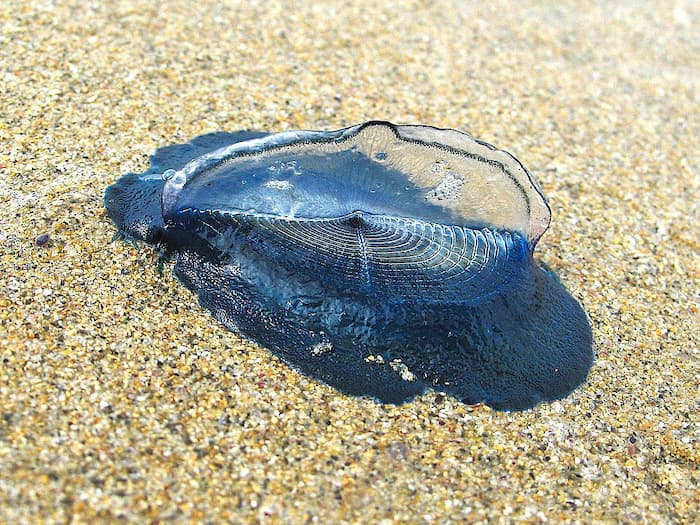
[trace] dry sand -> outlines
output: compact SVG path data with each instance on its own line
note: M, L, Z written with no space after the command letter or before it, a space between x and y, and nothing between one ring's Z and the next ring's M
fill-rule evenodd
M307 2L299 8L280 2L3 2L0 8L0 495L0 522L80 522L459 523L465 522L697 523L700 504L699 339L700 3L689 1L590 5L586 2L491 2L482 7L470 2ZM430 392L401 407L346 396L296 373L266 351L224 330L168 272L158 275L154 251L111 241L115 231L101 203L104 188L125 172L144 170L154 149L216 130L334 129L370 119L456 127L512 152L528 165L553 206L553 225L538 247L537 257L555 270L591 316L597 358L586 384L565 399L515 414L468 406ZM34 242L40 233L51 237L43 247Z

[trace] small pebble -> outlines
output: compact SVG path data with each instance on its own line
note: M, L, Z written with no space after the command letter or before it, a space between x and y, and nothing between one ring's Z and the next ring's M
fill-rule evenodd
M50 241L51 240L49 234L41 234L35 238L35 244L38 246L43 246L47 245Z

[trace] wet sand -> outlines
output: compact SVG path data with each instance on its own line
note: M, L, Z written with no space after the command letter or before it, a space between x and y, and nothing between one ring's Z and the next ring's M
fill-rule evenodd
M465 7L462 2L406 2L384 7L364 1L341 6L321 3L293 9L281 3L14 2L0 6L0 224L0 521L9 523L146 521L266 523L457 523L467 522L698 523L700 502L699 203L700 137L700 10L694 2L659 2L611 8L576 2L541 4L494 2L485 7ZM553 224L538 246L536 257L555 271L590 315L597 357L586 383L565 399L522 412L506 413L465 405L431 391L400 407L346 396L293 371L265 350L223 329L167 271L159 275L153 250L112 241L115 231L102 206L103 189L125 172L144 170L154 149L216 130L334 129L371 119L459 128L513 153L529 167L553 207ZM40 247L35 239L44 233L50 238Z

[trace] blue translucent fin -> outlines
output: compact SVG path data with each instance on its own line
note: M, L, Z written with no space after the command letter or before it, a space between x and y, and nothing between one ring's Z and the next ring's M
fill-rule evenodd
M128 173L106 189L104 199L107 211L119 230L132 238L152 243L161 241L164 223L162 213L161 199L164 182L162 178L152 176L164 173L168 169L180 169L192 159L220 148L231 143L261 137L267 134L258 132L241 131L236 133L219 132L207 134L196 138L190 143L159 148L150 158L150 167L143 173Z

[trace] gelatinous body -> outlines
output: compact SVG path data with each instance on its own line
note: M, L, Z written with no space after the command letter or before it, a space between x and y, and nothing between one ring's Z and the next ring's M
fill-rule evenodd
M174 274L199 296L200 303L229 328L258 342L303 372L347 392L398 404L429 388L445 391L468 403L484 403L500 409L520 409L566 395L585 379L593 359L591 333L585 313L554 275L538 267L531 256L535 245L549 224L550 212L545 200L529 173L513 156L458 131L421 126L396 126L383 122L370 122L337 131L304 131L269 134L241 132L204 135L188 144L159 149L148 172L125 175L105 192L106 209L123 235L158 245L177 257Z

